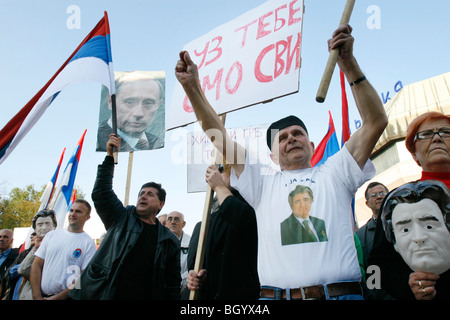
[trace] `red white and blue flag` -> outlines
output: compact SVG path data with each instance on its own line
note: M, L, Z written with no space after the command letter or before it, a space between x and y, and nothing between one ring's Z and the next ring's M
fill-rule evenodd
M316 148L313 156L311 160L312 167L319 166L324 163L327 159L329 157L336 153L340 150L334 124L330 110L329 112L329 124L327 133L325 136Z
M104 16L95 27L54 75L40 91L12 118L0 132L0 164L4 161L36 123L40 118L52 102L62 90L71 85L84 82L99 82L109 89L110 94L115 94L115 88L110 39L110 33L107 12L105 11Z
M69 210L72 203L73 202L72 197L76 175L81 153L85 135L87 130L85 130L77 144L77 145L72 155L67 164L62 177L58 184L55 194L49 206L49 208L54 210L56 215L57 221L57 228L63 228L65 220L66 215Z
M350 138L349 117L348 105L346 93L345 88L345 77L342 71L340 71L341 98L342 102L342 133L341 148L338 142L332 117L329 110L329 124L327 133L317 147L311 161L312 166L319 166L325 162L327 158L338 152L344 145L346 141ZM355 200L353 197L351 206L351 210L353 218L353 222L355 225Z
M340 71L341 96L342 100L342 135L341 146L339 146L335 130L334 123L330 111L329 112L329 124L327 133L317 147L311 161L312 166L319 165L323 164L327 158L331 156L340 150L344 145L346 141L350 138L349 117L348 105L346 93L345 88L345 77L342 71Z
M59 162L52 178L51 179L48 183L40 199L41 203L39 210L39 211L47 209L50 201L54 192L57 179L59 173L66 148L64 148L62 154L61 154Z

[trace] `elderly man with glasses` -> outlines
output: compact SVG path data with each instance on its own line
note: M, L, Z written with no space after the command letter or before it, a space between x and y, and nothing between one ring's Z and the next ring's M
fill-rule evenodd
M166 225L176 236L180 242L180 256L181 278L181 295L186 288L186 279L188 274L187 261L188 252L189 248L190 236L183 231L183 229L186 225L186 221L184 219L184 215L181 212L175 211L169 213L167 219Z
M367 269L368 265L368 257L372 249L376 226L376 222L378 218L379 214L379 210L381 206L382 202L389 190L388 190L386 186L379 182L372 182L367 186L365 193L366 203L365 201L366 206L370 208L372 212L372 217L365 225L358 229L356 233L361 243L363 251L364 268Z

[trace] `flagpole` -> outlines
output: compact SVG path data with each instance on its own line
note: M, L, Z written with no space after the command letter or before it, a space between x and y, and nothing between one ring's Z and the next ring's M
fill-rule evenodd
M339 49L333 49L330 53L319 87L316 97L316 101L320 103L324 102L334 70L337 60L339 53ZM350 17L356 0L347 0L346 7L345 5L344 11L341 18L340 25L349 23Z
M124 202L124 206L127 206L129 202L130 187L132 170L133 159L133 155L134 155L133 151L130 151L129 154L128 168L127 175L126 186Z
M116 95L114 94L111 95L112 109L112 126L113 132L117 138L117 120L116 101ZM117 147L114 146L113 149L114 164L118 164L118 154Z
M208 235L210 222L211 210L212 203L214 192L208 183L207 187L204 208L197 247L194 270L197 274L202 268L204 264L204 260L206 251L206 240ZM189 300L196 300L198 297L198 290L191 290L190 293ZM212 164L216 164L218 156L218 150L214 149L212 160ZM222 114L224 115L219 116L224 125L225 123L226 114Z

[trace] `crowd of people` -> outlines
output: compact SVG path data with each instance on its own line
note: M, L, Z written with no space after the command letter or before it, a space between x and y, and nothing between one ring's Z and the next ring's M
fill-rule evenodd
M254 160L249 152L230 139L221 120L205 97L198 79L198 69L187 52L181 51L174 72L187 95L203 129L223 157L223 165L210 165L205 174L206 180L215 194L211 208L203 265L195 271L198 244L201 238L201 222L197 223L191 236L182 231L187 222L181 212L161 213L166 200L166 192L160 183L150 182L141 186L136 205L124 206L113 190L114 164L113 151L121 148L121 138L111 134L106 144L106 157L99 166L92 194L93 204L105 227L106 233L98 249L82 228L90 216L90 203L78 198L69 211L67 229L57 229L53 211L39 211L33 219L32 246L21 253L11 248L12 231L0 230L1 299L72 299L76 300L113 299L189 299L190 293L198 291L197 298L207 300L288 300L305 299L348 300L450 299L450 116L435 112L422 114L411 122L407 130L406 145L413 158L422 169L421 179L390 190L380 182L369 183L365 192L366 204L372 211L372 219L356 231L350 215L350 204L357 190L375 175L375 169L369 158L388 121L382 102L361 69L353 53L352 27L343 24L333 34L328 43L330 50L339 49L337 64L350 84L353 96L362 119L362 125L350 138L342 149L320 166L311 167L314 145L309 139L306 123L292 115L273 122L267 131L266 139L273 163L279 166L278 170ZM368 271L373 265L379 268L379 283L374 287L366 282Z

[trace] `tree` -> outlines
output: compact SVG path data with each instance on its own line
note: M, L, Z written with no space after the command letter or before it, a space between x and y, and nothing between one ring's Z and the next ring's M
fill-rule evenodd
M34 215L38 212L40 205L40 199L45 189L45 185L40 188L40 190L36 190L33 185L29 185L22 189L17 187L11 190L8 197L0 197L0 229L12 229L19 227L30 227ZM79 187L75 187L76 191L76 198L84 198L84 194Z
M12 189L9 194L8 198L4 198L0 199L0 225L2 229L4 228L13 229L17 227L29 227L33 217L38 210L40 205L40 198L46 186L41 187L39 191L35 189L33 185L29 185L22 189L17 187Z

